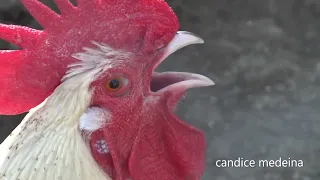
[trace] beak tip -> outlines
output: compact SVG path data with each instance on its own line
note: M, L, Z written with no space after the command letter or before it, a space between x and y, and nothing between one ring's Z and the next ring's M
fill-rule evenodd
M214 86L215 84L210 78L203 75L197 74L192 74L192 75L194 78L196 80L200 83L198 87L203 87Z
M216 84L210 79L208 77L206 81L207 85L205 86L214 86Z
M189 36L187 37L190 37L190 39L195 39L195 41L191 44L203 44L204 42L204 40L198 35L194 33L186 31L178 31L177 34Z

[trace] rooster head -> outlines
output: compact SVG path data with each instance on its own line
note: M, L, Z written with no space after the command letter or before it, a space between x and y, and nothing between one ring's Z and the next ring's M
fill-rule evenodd
M22 49L13 51L5 50L0 52L2 66L0 68L0 104L6 104L0 108L0 114L16 114L25 112L38 105L54 92L55 88L63 82L74 83L82 83L71 80L77 76L91 72L87 77L91 82L88 90L91 102L87 109L95 110L95 116L88 116L80 123L80 131L89 132L88 139L92 154L98 164L114 179L134 178L138 180L169 179L199 179L204 171L204 158L205 144L203 134L198 130L181 121L173 112L179 100L187 89L195 87L209 86L215 84L203 75L181 72L154 72L158 65L171 54L177 50L191 44L203 43L202 39L194 34L179 30L178 19L168 5L162 0L77 0L77 6L72 5L68 0L54 0L59 10L58 14L36 0L20 0L44 29L39 30L13 25L0 25L0 38L15 44ZM104 147L104 151L98 148L100 142Z

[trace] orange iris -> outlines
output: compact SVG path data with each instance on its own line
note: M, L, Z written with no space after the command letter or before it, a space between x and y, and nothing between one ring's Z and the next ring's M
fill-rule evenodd
M106 88L110 91L115 91L120 89L122 85L122 81L121 78L112 78L114 79L110 79L106 84Z

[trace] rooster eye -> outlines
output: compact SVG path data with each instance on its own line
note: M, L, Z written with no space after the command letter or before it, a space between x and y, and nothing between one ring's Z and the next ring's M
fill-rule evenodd
M122 84L122 79L120 78L114 78L110 80L109 80L106 85L106 88L111 91L115 91L121 88Z

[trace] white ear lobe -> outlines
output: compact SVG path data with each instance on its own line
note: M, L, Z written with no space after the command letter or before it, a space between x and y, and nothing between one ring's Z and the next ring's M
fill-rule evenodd
M88 108L85 113L81 116L79 120L80 122L79 129L82 130L92 132L97 130L101 128L107 121L111 119L111 115L105 110L97 107L90 107L92 108Z

